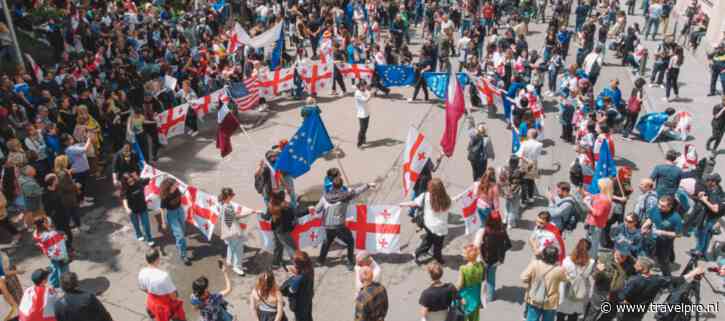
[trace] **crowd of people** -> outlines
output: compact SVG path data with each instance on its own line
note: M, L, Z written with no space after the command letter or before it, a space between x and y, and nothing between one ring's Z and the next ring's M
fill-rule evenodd
M522 273L526 320L641 320L645 313L604 311L603 304L630 305L651 303L671 283L688 283L705 272L699 267L673 278L674 242L694 233L696 243L692 256L725 264L721 244L711 240L725 228L721 177L712 170L725 127L725 99L712 110L712 136L706 143L711 156L699 159L692 144L682 153L671 151L634 190L631 168L600 169L615 157L615 133L626 139L638 132L643 140L688 139L687 114L671 108L662 113L642 115L647 79L638 76L627 99L614 79L597 94L594 85L606 69L605 56L614 57L643 77L651 60L650 86L664 86L668 102L679 99L678 78L687 47L696 50L709 21L695 0L686 11L688 22L678 37L667 33L674 0L642 0L644 28L628 21L635 12L635 1L602 0L326 1L129 1L96 1L83 5L68 1L17 1L12 4L17 25L43 34L52 49L53 63L41 66L30 60L27 68L0 78L0 158L3 162L0 225L11 237L15 248L28 232L49 262L49 268L31 272L32 287L23 290L9 256L2 254L0 289L11 310L5 319L35 320L52 316L57 320L109 320L113 319L96 297L79 289L77 276L68 266L78 255L73 236L92 230L81 214L94 205L94 187L107 182L108 175L131 222L136 238L149 246L145 266L138 274L139 287L147 294L146 309L154 321L187 320L184 304L168 272L163 269L149 219L156 216L175 242L181 263L191 266L193 259L186 246L186 215L179 183L169 178L160 185L161 216L151 215L145 194L150 180L141 176L144 163L155 164L163 147L157 114L208 95L229 84L254 77L263 79L275 53L242 45L235 52L229 48L237 21L254 37L282 21L287 45L282 52L280 65L288 67L299 61L316 61L328 55L337 63L414 66L414 93L407 101L415 101L422 89L425 101L430 100L426 73L459 71L468 75L471 104L493 115L502 104L504 120L518 142L502 168L490 166L493 146L485 125L466 115L469 134L468 157L473 174L475 205L481 228L462 253L464 261L455 284L441 282L445 263L442 253L454 202L441 179L433 176L442 158L430 159L415 181L412 200L401 203L424 234L413 261L425 266L432 282L420 295L421 320L478 320L481 306L496 299L496 273L512 244L507 232L519 226L524 212L541 199L549 206L535 215L536 227L527 243L534 256ZM234 320L225 298L232 291L228 271L244 277L244 231L239 228L246 216L257 215L270 221L274 240L273 266L259 274L248 300L254 321L283 321L285 296L296 321L313 320L314 266L323 266L335 238L346 244L346 259L356 287L354 320L384 321L390 299L381 278L381 267L367 251L355 252L353 235L345 223L345 210L356 197L377 185L346 186L339 168L331 168L324 179L324 194L314 207L299 206L292 176L271 169L285 144L281 144L266 153L255 172L255 187L265 201L265 209L239 213L233 205L234 191L226 187L219 192L221 236L227 247L226 260L218 262L226 283L223 291L213 292L207 278L194 279L189 301L205 321ZM539 159L543 152L544 100L557 102L562 141L575 145L576 159L569 169L569 178L541 194ZM316 262L291 239L297 218L307 213L322 213L326 237ZM359 123L358 148L365 148L372 88L389 94L377 74L369 84L358 80L354 96ZM725 91L725 39L708 54L711 71L710 95L716 95L718 79ZM543 49L530 48L527 37L529 22L547 24ZM189 105L184 129L192 138L199 130L205 114ZM45 5L63 12L39 26L29 23L28 17ZM583 226L587 234L566 252L562 236ZM347 89L339 68L334 65L332 95ZM295 71L295 86L284 95L300 99L303 83ZM645 45L648 38L661 40L651 59ZM661 119L653 139L648 133L649 119ZM278 283L272 270L290 271L290 278ZM422 38L422 47L413 55L411 38ZM168 76L178 80L179 86L164 84Z

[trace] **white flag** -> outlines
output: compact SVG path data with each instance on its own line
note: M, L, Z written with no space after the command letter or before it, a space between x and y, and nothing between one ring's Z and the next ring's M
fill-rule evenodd
M454 197L454 201L462 216L465 226L465 234L467 235L476 233L481 227L481 223L477 211L477 206L476 185L474 182L470 187L460 194Z
M366 250L371 253L400 253L400 206L371 206L360 204L348 208L347 221L346 226L354 233L355 248L359 250Z
M430 157L432 152L432 147L425 138L423 134L411 126L408 133L403 158L403 186L404 196L406 196L412 188L417 180L420 173L423 169L426 163Z

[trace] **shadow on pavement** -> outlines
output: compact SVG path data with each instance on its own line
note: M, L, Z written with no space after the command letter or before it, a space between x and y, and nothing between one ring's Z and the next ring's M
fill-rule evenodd
M500 300L513 303L519 304L523 304L524 292L524 287L503 286L497 290L495 294L496 300Z
M96 295L101 295L110 288L110 281L105 277L95 277L97 278L85 279L79 281L79 287L83 290L92 293Z

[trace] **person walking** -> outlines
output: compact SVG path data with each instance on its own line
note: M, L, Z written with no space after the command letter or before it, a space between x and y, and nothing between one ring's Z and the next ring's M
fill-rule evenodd
M640 180L639 187L640 195L635 205L634 212L638 217L639 222L645 222L648 218L648 214L651 209L657 207L658 196L654 188L654 181L650 178L644 178Z
M284 302L280 291L276 283L274 275L271 271L265 271L259 275L255 286L250 295L249 301L250 309L253 313L253 321L288 321L284 311Z
M67 249L65 236L52 228L52 226L47 217L41 217L34 221L35 230L33 234L33 238L43 254L47 256L50 261L50 266L48 270L50 272L49 279L50 284L55 288L60 288L60 278L63 273L67 272L70 261Z
M697 199L704 207L704 216L697 226L696 235L696 245L695 250L708 258L707 253L711 239L712 239L714 230L719 230L720 227L718 222L723 215L723 210L725 207L725 195L720 185L721 179L720 174L714 173L707 176L704 180L704 191L700 191L697 195Z
M719 146L725 132L725 95L723 95L721 99L721 103L714 106L712 112L713 117L711 123L712 135L708 139L706 143L706 149L712 153L717 154L719 150Z
M233 321L234 317L227 309L228 303L225 298L231 293L232 289L227 266L220 261L220 268L225 281L225 287L221 292L212 293L208 290L209 280L203 276L196 279L192 284L192 293L190 299L190 303L195 310L198 310L201 317L200 321Z
M598 255L600 242L602 237L603 230L606 226L612 211L613 191L613 184L611 179L603 178L597 182L600 192L594 195L590 196L588 202L584 202L588 207L589 212L586 218L585 222L589 227L587 236L591 243L590 256L595 257Z
M460 267L458 279L456 283L456 287L463 302L463 310L465 317L465 321L479 321L479 312L481 305L481 297L482 285L486 278L486 268L483 262L478 261L478 257L480 253L478 246L474 244L468 244L463 249L463 256L466 263Z
M679 154L676 150L670 150L666 152L665 159L666 163L662 164L656 165L649 176L655 184L655 190L658 197L669 195L674 195L679 187L682 176L682 169L675 164Z
M377 282L373 281L373 273L369 266L361 269L360 278L363 286L358 293L355 300L355 321L384 321L388 311L389 304L387 291L384 286Z
M535 201L536 187L535 181L539 176L538 161L543 149L543 144L537 140L538 136L538 130L534 129L529 129L527 132L527 139L521 143L521 145L516 155L520 157L522 167L526 173L522 182L522 203L531 204Z
M94 200L93 198L88 196L88 179L90 175L90 167L88 157L88 153L93 147L92 139L86 139L86 143L76 143L75 139L70 134L63 134L61 137L61 141L65 149L64 153L68 158L70 162L70 169L74 179L80 186L80 198L82 202L79 207L87 207L91 205ZM78 226L82 231L86 231L82 226Z
M660 0L652 0L653 3L649 7L649 11L648 13L645 28L644 37L645 41L651 33L652 35L651 40L654 40L658 32L659 27L661 18L664 13L664 8Z
M54 172L57 177L59 182L58 189L61 198L62 214L59 214L54 223L60 230L64 229L63 225L68 225L70 229L70 223L73 222L80 231L87 231L91 228L86 224L82 224L80 219L79 210L79 205L91 205L84 200L81 204L78 203L82 185L73 181L73 173L69 166L69 158L65 155L60 155L55 158L54 165ZM68 235L70 244L73 242L73 237Z
M500 213L497 211L491 214L485 222L485 228L479 229L476 234L474 243L479 249L481 260L486 264L486 288L487 302L491 302L495 300L496 274L496 270L498 266L504 263L505 255L508 250L512 247L511 241L504 227Z
M354 189L348 190L343 184L342 177L338 176L333 179L332 188L329 192L325 192L315 207L309 209L322 214L323 226L325 229L326 237L322 245L318 259L320 266L325 264L329 249L334 240L338 238L346 244L347 254L347 267L351 272L355 264L354 249L354 240L351 231L346 227L345 222L347 208L349 203L354 199L375 185L374 183L369 183Z
M355 294L361 289L363 285L361 279L361 272L363 268L368 267L372 270L374 282L380 282L382 275L382 270L380 266L372 257L367 251L363 250L356 254L356 263L354 271L355 273Z
M49 318L55 318L55 305L59 296L55 288L48 286L48 280L51 272L46 269L36 269L31 275L31 279L33 286L26 288L18 305L20 308L18 316L15 320L26 321L33 321L39 318L42 320Z
M187 253L187 246L185 237L186 217L181 203L182 195L179 189L179 183L174 178L168 177L160 183L160 192L162 219L162 226L164 229L168 228L175 241L176 246L179 253L179 259L187 266L191 266L191 260Z
M25 200L25 207L26 211L23 217L24 222L30 226L37 219L47 216L43 206L43 188L38 183L36 177L37 173L35 168L30 165L26 165L19 170L21 174L18 179L18 184L19 182L21 192Z
M637 78L634 82L634 86L631 92L627 105L625 112L625 122L623 131L622 136L625 140L630 140L629 136L637 122L639 114L641 111L644 100L644 86L647 81L642 78Z
M442 254L442 248L445 237L448 233L448 224L449 212L452 202L450 197L447 193L442 181L438 178L432 178L428 185L427 192L420 195L413 201L400 203L400 207L409 207L420 208L423 213L423 227L425 234L421 243L415 251L415 263L420 264L420 257L432 248L433 250L433 257L439 264L444 264L444 260Z
M476 192L477 199L476 204L477 213L479 217L481 226L485 225L488 218L492 213L494 211L499 211L500 209L498 185L496 183L495 169L492 167L488 167L478 181L475 183L473 188Z
M113 321L113 319L100 300L94 294L81 290L79 286L79 282L77 274L73 272L66 272L61 277L60 283L63 291L63 295L54 305L56 321L75 321L79 320L96 321Z
M720 81L722 92L725 96L725 78L722 73L723 70L725 70L725 41L721 41L713 50L713 51L707 54L707 58L710 69L710 88L708 96L713 96L717 95L717 84L718 80Z
M146 305L146 309L149 316L152 320L159 321L177 320L184 321L186 320L183 301L179 300L177 290L168 272L160 269L161 260L159 251L156 249L151 249L146 252L145 258L147 265L139 271L138 278L139 289L147 294Z
M367 105L371 97L371 93L366 82L362 80L357 84L357 88L354 95L355 101L356 113L359 123L359 128L357 142L357 146L360 150L366 143L366 134L369 126L370 116Z
M484 172L488 167L488 159L493 157L492 153L493 149L490 138L487 134L486 127L482 122L475 126L473 116L469 115L465 118L467 118L469 141L467 148L468 155L467 157L469 162L470 162L473 174L473 181L478 181L483 176Z
M446 321L449 308L456 298L458 294L457 288L452 283L443 283L441 279L443 275L443 270L440 264L436 262L432 262L427 265L426 269L431 279L431 285L422 292L419 299L419 305L421 305L421 320L432 321Z
M314 270L312 262L308 254L303 251L297 251L293 258L293 265L290 271L292 275L281 285L281 294L288 297L290 308L294 314L296 321L313 321L312 314L312 309L314 294Z
M683 48L679 45L675 45L673 52L669 59L669 63L667 67L666 74L665 92L666 94L665 99L668 103L679 99L679 86L678 81L680 70L680 66L683 64L684 56ZM670 98L670 93L673 89L675 95L673 99Z
M563 261L562 266L567 275L567 281L563 282L559 290L561 298L557 312L556 321L576 321L580 315L584 315L591 289L591 283L590 278L594 270L594 261L589 255L590 242L586 239L580 239L577 243L573 251Z
M559 304L560 296L559 288L561 283L568 279L565 269L558 265L559 249L554 246L548 246L542 250L541 260L532 260L521 275L521 279L525 286L526 290L525 298L526 308L526 321L553 321ZM543 286L543 296L539 296L540 292Z
M124 173L120 180L122 185L123 207L130 216L130 220L134 229L137 240L146 242L148 246L152 247L155 245L150 227L147 204L145 197L145 188L149 183L149 178L139 178L136 173Z
M511 155L508 162L508 165L500 168L497 182L500 195L504 198L505 216L504 224L507 230L516 227L521 216L521 200L522 182L525 173L519 168L519 158L515 155Z
M658 206L650 210L648 214L649 218L642 225L643 233L648 237L654 240L654 250L651 256L657 261L663 276L671 276L671 264L674 260L674 240L682 235L683 231L683 221L681 215L675 211L676 199L670 195L665 195L659 197Z

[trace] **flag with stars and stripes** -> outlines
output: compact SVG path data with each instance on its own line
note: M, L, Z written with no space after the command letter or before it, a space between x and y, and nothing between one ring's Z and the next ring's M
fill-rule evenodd
M334 148L330 137L320 116L320 112L319 108L315 107L307 110L304 120L301 126L281 152L274 166L276 170L296 178L306 173L310 168L316 159L326 154Z
M257 81L256 77L251 77L241 82L235 82L230 84L227 88L227 96L232 99L239 109L241 111L249 110L255 107L259 102L259 94Z

